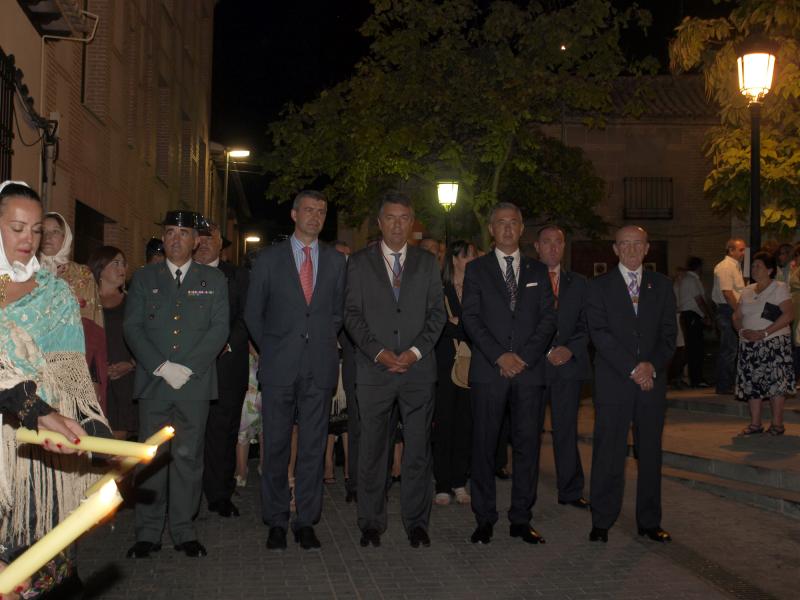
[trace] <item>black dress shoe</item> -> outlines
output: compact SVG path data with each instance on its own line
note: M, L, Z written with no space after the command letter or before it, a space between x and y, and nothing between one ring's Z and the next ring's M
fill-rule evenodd
M408 535L408 537L411 547L417 548L421 545L425 547L430 547L431 541L427 532L424 528L418 526L413 528L412 528Z
M640 536L645 536L654 541L661 542L668 542L672 540L671 536L668 532L664 530L659 527L651 528L645 528L639 527L638 532Z
M151 552L158 552L161 548L161 543L157 543L145 541L138 541L127 551L126 558L148 558Z
M593 542L599 541L607 543L608 539L608 529L593 527L589 535L589 540Z
M295 540L299 544L302 549L307 550L317 549L321 548L321 544L315 533L314 528L310 526L306 526L300 528L294 532Z
M478 526L471 536L470 541L474 544L490 544L493 533L493 525L490 523L486 523Z
M266 547L271 550L283 550L287 548L286 531L284 528L278 526L269 528L268 538L266 543Z
M497 478L501 480L506 480L510 479L510 475L508 472L505 468L506 467L502 467L498 469L497 469L495 473L496 478Z
M348 503L357 502L357 492L355 491L347 491L346 494L345 501Z
M525 542L531 544L542 544L547 541L535 530L529 524L525 523L526 524L514 524L510 525L509 533L511 537L519 537Z
M380 534L376 529L365 529L362 533L360 540L361 547L366 547L371 543L374 547L378 547L381 545Z
M187 557L203 557L207 556L206 548L196 540L190 540L174 546L175 550L178 551L184 552Z
M563 501L559 500L558 503L561 505L567 505L575 507L581 509L588 510L590 507L590 502L583 497L579 497L578 499L570 501Z
M217 500L208 504L209 511L218 513L221 516L227 518L233 516L238 517L240 514L238 508L228 499Z

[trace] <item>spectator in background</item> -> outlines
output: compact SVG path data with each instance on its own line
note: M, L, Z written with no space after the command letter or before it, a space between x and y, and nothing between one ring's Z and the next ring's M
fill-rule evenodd
M726 256L714 267L714 283L712 293L712 301L717 305L717 322L720 339L716 369L716 394L732 394L736 371L736 361L738 338L733 327L732 318L740 296L745 286L742 271L742 266L746 245L743 239L733 238L726 243Z
M88 265L98 286L100 300L104 315L108 378L106 412L114 436L120 439L135 439L138 429L138 407L134 402L133 393L135 361L125 341L122 328L125 306L126 294L124 289L127 272L127 264L124 253L118 248L111 246L101 246L89 256Z
M690 385L694 388L706 388L710 386L704 381L703 374L704 341L703 336L704 327L711 325L711 313L707 303L705 290L700 278L703 264L701 259L695 256L690 256L687 261L685 274L677 285L677 301L681 327L685 341Z
M774 280L777 269L776 259L768 253L760 252L753 257L751 264L751 275L755 282L743 290L733 318L734 326L739 333L740 343L736 389L736 398L749 404L751 422L739 435L745 436L763 433L761 414L762 400L769 399L772 411L771 424L768 430L769 435L778 436L784 434L783 415L785 395L794 389L795 381L791 349L790 326L793 315L792 302L787 285Z
M775 254L776 266L777 271L774 280L788 284L791 274L794 255L794 249L792 245L787 243L783 243L778 248Z
M454 383L452 373L459 344L467 342L461 319L461 303L466 265L477 256L475 246L467 241L460 240L452 243L448 250L442 276L446 309L448 318L441 337L436 346L436 356L438 375L434 405L432 440L434 478L436 483L434 502L438 505L450 504L452 493L459 504L470 504L471 498L465 487L469 468L472 423L469 390Z
M145 249L146 259L146 264L160 263L165 260L163 242L161 239L153 237L148 242Z
M793 305L794 317L792 327L793 358L796 380L800 380L800 244L797 244L794 249L794 257L792 263L793 266L789 282L789 287Z

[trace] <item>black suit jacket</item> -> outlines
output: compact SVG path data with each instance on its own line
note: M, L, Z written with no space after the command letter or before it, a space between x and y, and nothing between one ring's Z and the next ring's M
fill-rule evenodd
M374 359L383 348L398 353L415 346L423 356L413 364L403 376L407 381L417 383L433 383L437 380L436 362L433 350L446 320L438 263L434 255L409 245L403 271L399 300L395 301L380 243L353 254L349 259L345 312L345 325L348 333L358 349L356 360L358 384L377 385L386 384L399 375L390 372Z
M464 328L472 344L472 355L469 378L473 383L490 383L502 378L496 362L501 355L509 351L517 353L529 366L518 377L521 382L544 385L544 356L549 347L556 328L556 315L554 307L554 298L546 266L525 256L521 257L517 299L514 312L510 310L509 294L495 252L491 252L467 264L462 299L462 320Z
M227 343L231 351L222 353L217 360L218 383L219 389L234 390L246 389L248 385L249 369L249 350L248 345L249 337L244 318L244 313L249 281L249 274L246 268L235 266L227 262L222 261L217 265L227 279L228 289L230 331Z
M596 349L595 364L595 403L617 403L622 396L640 388L630 379L630 374L637 364L644 361L652 363L657 371L654 392L663 396L666 392L667 366L674 352L677 331L676 304L672 282L665 275L644 270L640 287L638 314L634 311L625 280L617 267L590 282L587 307L587 315L591 339Z
M585 311L588 283L586 278L579 274L561 269L559 279L559 290L557 311L557 329L550 347L562 346L566 347L572 352L572 358L564 364L557 367L545 360L546 375L548 383L558 378L565 380L586 380L591 379L591 368L588 353L588 327Z
M245 310L245 321L252 337L259 347L261 357L259 377L263 384L282 386L293 385L299 372L301 358L305 352L305 359L311 366L315 384L319 387L335 388L338 381L338 359L337 336L342 324L343 297L346 272L344 256L324 243L319 243L319 254L315 287L310 306L305 302L290 239L260 251L250 274L250 283Z

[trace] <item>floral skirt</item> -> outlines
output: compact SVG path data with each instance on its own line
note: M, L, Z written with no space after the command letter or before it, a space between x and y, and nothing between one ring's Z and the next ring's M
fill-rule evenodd
M760 399L766 399L787 394L795 388L795 376L790 335L779 335L762 341L751 342L740 339L735 394L736 400L745 401Z

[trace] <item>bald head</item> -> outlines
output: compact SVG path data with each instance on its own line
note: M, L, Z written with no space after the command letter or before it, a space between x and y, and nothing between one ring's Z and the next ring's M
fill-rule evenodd
M646 231L642 228L638 226L625 226L618 230L615 237L615 242L613 246L614 251L623 266L632 271L638 270L641 265L649 249L648 236Z
M739 262L743 262L746 246L746 242L740 238L731 238L726 244L726 249L727 255L733 258Z

